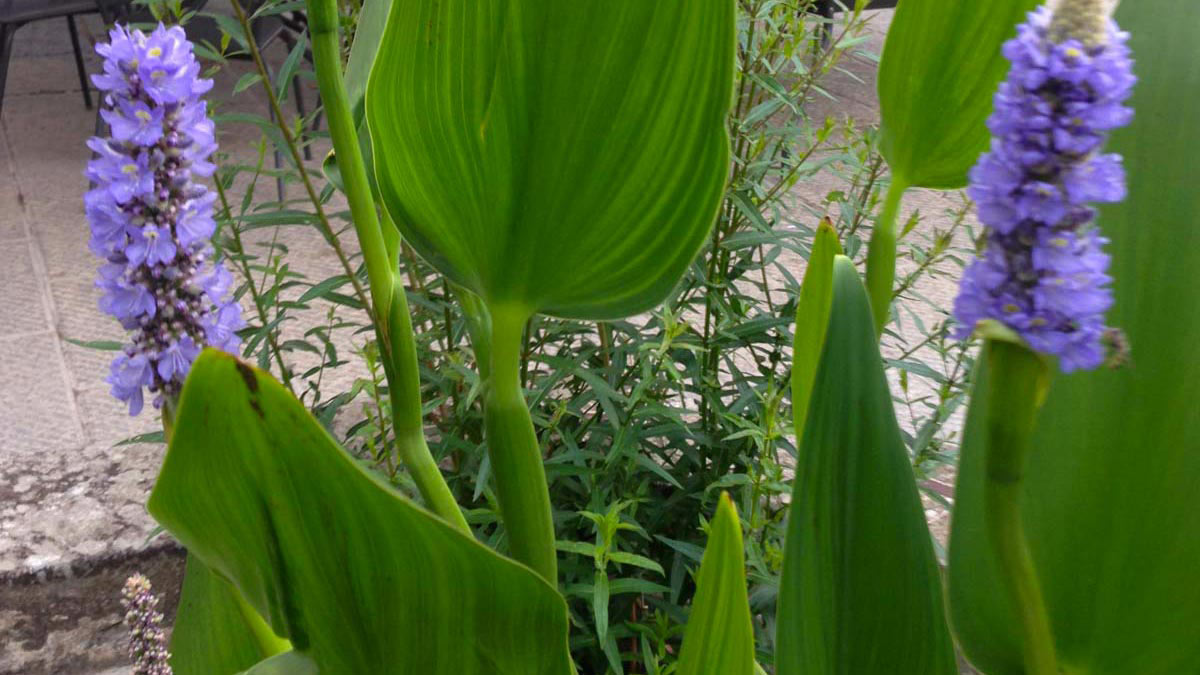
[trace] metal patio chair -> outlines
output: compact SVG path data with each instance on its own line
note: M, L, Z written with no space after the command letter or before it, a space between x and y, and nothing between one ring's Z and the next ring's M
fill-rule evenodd
M75 17L79 15L99 12L106 21L111 21L123 8L128 0L0 0L0 112L2 112L7 73L15 34L20 27L35 21L59 18L66 19L85 105L90 110L93 104Z

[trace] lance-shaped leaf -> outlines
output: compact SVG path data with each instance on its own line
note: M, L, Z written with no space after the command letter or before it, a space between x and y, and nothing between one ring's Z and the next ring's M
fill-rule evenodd
M359 16L344 76L344 85L358 135L364 161L368 169L368 177L371 182L372 192L377 193L377 186L374 182L373 161L369 132L366 124L364 99L368 78L374 62L392 4L392 0L370 0L363 7ZM324 160L323 169L328 179L340 190L345 191L336 154L331 150Z
M836 232L827 219L819 225L808 260L796 310L791 378L794 430L797 439L802 438L814 381L821 356L828 325L833 292L833 269L835 256L842 253Z
M1126 202L1102 207L1098 224L1109 239L1116 300L1108 321L1127 332L1132 361L1126 368L1060 376L1053 382L1035 430L1021 509L1062 665L1072 673L1160 675L1200 672L1200 584L1195 583L1200 561L1200 360L1194 356L1200 335L1200 194L1193 186L1200 169L1200 98L1191 94L1200 90L1200 3L1146 0L1120 4L1116 21L1129 32L1138 81L1131 104L1136 112L1131 126L1115 132L1107 150L1124 155L1129 184ZM977 375L962 453L950 550L949 592L956 631L968 657L990 675L1021 674L1020 644L988 553L983 516L983 417L987 372Z
M735 507L727 494L721 493L716 515L711 523L707 545L696 580L697 590L687 622L677 669L678 675L751 675L755 672L754 635L747 596L743 541L740 521Z
M415 0L394 5L368 86L366 104L381 197L406 239L446 275L482 296L494 310L501 305L563 316L600 319L629 315L652 307L664 298L696 254L714 220L728 172L727 113L731 100L735 22L732 0Z
M571 672L566 642L567 616L564 598L530 570L501 556L409 502L346 454L297 400L269 376L221 352L206 350L194 364L185 387L169 450L149 503L149 511L199 559L231 582L276 631L326 673L424 673L428 674L541 673L561 675Z
M940 578L907 452L900 435L877 345L867 293L849 258L838 256L834 264L833 295L829 321L797 464L779 596L776 641L777 675L859 675L909 673L927 675L950 675L957 672L951 639L944 619Z
M944 0L905 0L898 5L886 39L878 79L882 124L881 148L895 179L910 187L957 188L967 184L967 172L987 146L989 133L984 123L992 108L992 96L1009 66L999 50L1003 41L1015 36L1015 27L1027 12L1039 4L1038 0L993 0L949 3Z
M170 664L175 675L230 675L241 672L265 659L290 648L288 642L274 635L263 619L238 596L235 588L210 570L194 556L188 556L182 591L174 622L170 647Z

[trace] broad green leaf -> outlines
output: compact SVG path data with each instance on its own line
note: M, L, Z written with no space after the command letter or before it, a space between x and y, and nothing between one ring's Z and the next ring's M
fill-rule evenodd
M1036 0L994 0L963 2L940 0L904 0L899 3L889 29L880 65L878 86L882 123L881 149L894 177L906 186L950 189L965 186L969 169L987 147L989 134L984 121L992 110L992 96L1009 66L999 50L1003 41L1015 36L1015 28L1026 12L1041 4Z
M791 380L794 426L796 438L802 438L815 376L819 363L829 318L832 295L833 267L834 259L841 251L836 232L827 220L820 224L809 256L796 310Z
M776 640L777 675L858 675L911 673L937 675L957 673L952 644L943 614L941 583L909 459L901 437L877 345L867 293L849 258L837 256L834 263L832 306L798 459L779 595Z
M1130 190L1125 203L1101 207L1099 225L1109 239L1116 300L1108 321L1127 332L1132 362L1126 368L1058 376L1052 384L1035 432L1021 508L1063 667L1069 672L1093 675L1162 675L1200 672L1200 590L1195 577L1200 565L1200 360L1193 355L1200 340L1200 194L1193 187L1200 170L1200 97L1191 94L1200 90L1200 3L1165 0L1145 0L1120 4L1116 20L1130 34L1138 81L1132 102L1136 115L1130 127L1115 132L1107 150L1124 155ZM962 452L950 551L949 591L956 632L969 658L990 675L1021 674L1020 646L988 552L983 517L982 414L988 373L977 373Z
M567 614L563 597L529 570L497 554L408 501L345 453L297 400L269 376L221 352L206 350L195 362L184 389L171 443L148 510L200 560L233 583L274 629L327 674L388 673L406 674L569 673L571 668L566 644Z
M310 658L301 653L293 651L287 651L265 660L246 671L243 675L318 675L320 671Z
M262 619L238 598L236 589L193 556L189 555L186 566L183 588L174 623L170 646L172 671L177 675L234 675L269 657L290 648L287 641L273 635Z
M663 299L691 262L713 224L729 170L726 117L732 98L735 20L733 0L415 0L394 5L368 86L366 104L381 198L408 241L447 276L482 296L494 311L503 304L525 314L540 311L560 316L601 319L625 316L649 309Z
M697 590L688 618L677 669L678 675L752 675L755 671L754 633L747 594L743 541L739 516L727 493L722 493L718 503L716 515L710 526L708 542L696 580Z

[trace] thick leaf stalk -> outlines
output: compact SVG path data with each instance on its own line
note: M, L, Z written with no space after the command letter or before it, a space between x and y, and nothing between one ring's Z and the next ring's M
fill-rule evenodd
M988 340L985 348L990 374L989 406L986 416L987 442L984 499L987 536L1007 594L1018 621L1022 638L1026 675L1054 675L1058 674L1053 636L1037 573L1029 549L1021 517L1020 500L1036 418L1048 388L1049 370L1044 358L1023 345L1006 339Z
M557 566L553 520L541 449L523 393L520 378L520 369L523 329L529 313L507 307L493 307L492 312L492 362L490 383L485 399L485 424L488 450L502 517L508 535L510 552L513 558L533 569L552 585L557 584Z
M872 234L869 245L867 258L866 281L869 293L877 336L881 335L889 315L895 277L897 238L897 224L902 196L908 185L899 175L895 175L887 191L883 208Z
M451 524L467 532L469 528L427 445L423 430L419 373L415 343L407 299L398 275L398 236L381 228L341 73L337 4L335 0L308 0L308 20L317 78L331 137L366 267L375 317L376 334L380 344L387 379L398 453L410 472L428 507Z

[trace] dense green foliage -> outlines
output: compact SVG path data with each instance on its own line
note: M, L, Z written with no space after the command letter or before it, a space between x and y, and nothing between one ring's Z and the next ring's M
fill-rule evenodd
M901 196L907 187L957 187L988 136L982 123L1003 64L997 49L1030 0L945 7L935 0L906 0L895 15L879 76L883 129L812 115L842 57L865 58L863 2L832 20L813 17L809 0L554 2L550 0L308 2L311 39L300 38L274 74L251 37L250 22L303 4L274 0L217 21L230 37L203 49L216 70L247 54L255 64L233 89L262 88L273 118L219 111L219 124L250 123L263 131L256 163L225 162L217 177L223 252L239 273L238 296L254 310L243 353L262 370L208 351L193 366L150 510L193 554L174 646L180 672L238 671L267 655L250 673L473 672L950 674L957 669L937 561L921 501L921 481L955 458L952 416L963 405L968 372L978 378L967 427L949 577L950 608L963 651L989 674L1075 672L1189 672L1200 665L1194 632L1200 606L1187 576L1200 561L1194 515L1197 451L1195 358L1179 363L1197 337L1196 315L1171 311L1196 288L1195 264L1167 265L1153 254L1189 236L1200 202L1178 187L1200 168L1173 144L1200 139L1171 109L1174 86L1197 82L1196 11L1125 12L1124 23L1143 39L1137 124L1115 140L1133 175L1129 201L1103 211L1103 230L1114 239L1118 300L1113 319L1130 333L1134 368L1058 379L1040 417L1042 363L1021 346L988 344L989 363L974 368L968 344L948 341L946 320L926 326L921 282L959 267L953 242L971 205L964 199L949 231L921 232L919 212L900 225ZM280 234L287 227L316 228L342 271L312 280L292 268ZM312 47L329 133L280 107ZM259 179L283 180L293 200L264 200ZM823 199L794 200L797 185L832 182ZM321 164L302 155L329 137L338 150ZM1044 640L1050 666L1030 669L1029 644ZM998 446L1021 460L997 473ZM264 169L272 151L288 164Z

